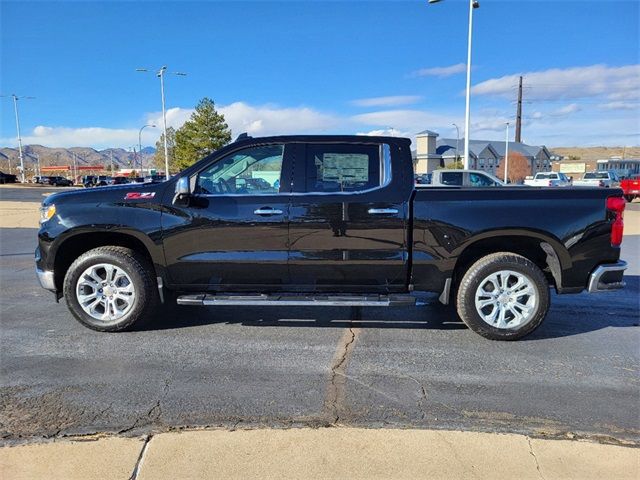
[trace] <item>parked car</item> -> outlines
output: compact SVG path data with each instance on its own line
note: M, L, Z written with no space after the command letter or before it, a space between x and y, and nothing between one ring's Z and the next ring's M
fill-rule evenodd
M61 176L50 176L52 177L48 177L48 184L56 187L73 186L73 181Z
M525 177L524 184L528 186L549 187L567 187L572 185L572 180L563 173L559 172L538 172L532 177Z
M615 172L611 171L600 171L596 172L590 172L585 174L582 180L577 180L573 182L574 186L587 187L603 187L608 188L620 186L620 180Z
M621 180L620 185L623 191L625 198L628 202L632 202L636 198L640 197L640 175L636 174L628 178Z
M109 185L112 181L112 176L100 175L95 178L94 186L105 186Z
M426 185L431 184L432 176L432 174L416 174L414 179L416 184L419 185Z
M620 260L625 201L621 189L534 189L506 186L499 188L470 188L442 185L432 188L415 188L409 139L390 137L335 136L291 136L258 138L244 137L204 158L166 182L56 193L43 199L35 270L42 286L65 299L73 316L87 327L101 331L121 331L143 320L154 321L155 306L166 301L182 305L381 306L410 305L416 303L416 292L435 292L441 303L454 305L460 318L477 333L492 340L517 340L539 327L549 310L551 286L560 294L607 291L622 288L626 263ZM238 179L249 179L264 171L280 172L280 190L258 188L249 194L238 193Z
M121 185L130 183L130 182L129 178L121 176L117 176L119 177L113 177L113 179L108 183L111 185Z
M144 177L144 181L147 183L160 183L165 181L165 176L163 175L150 175Z
M0 171L0 184L12 183L16 183L17 181L17 176L12 174L8 174Z
M472 187L491 187L504 186L503 182L494 176L488 173L476 170L446 169L436 170L432 173L430 184L433 186L438 185L457 186Z
M130 179L130 183L144 183L145 180L144 177L131 177Z

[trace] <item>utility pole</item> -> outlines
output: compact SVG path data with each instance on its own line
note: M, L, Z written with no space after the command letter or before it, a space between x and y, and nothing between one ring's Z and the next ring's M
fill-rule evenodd
M111 149L110 152L110 173L112 177L113 175L113 149Z
M506 122L506 130L505 151L505 155L504 159L505 163L504 176L504 183L507 184L508 182L508 163L509 141L509 122Z
M522 100L523 82L523 78L521 75L519 78L518 97L517 106L516 125L515 138L515 142L520 143L521 141L521 128L522 106Z
M75 152L72 152L73 160L73 182L74 186L76 182L77 170L77 163L76 156Z

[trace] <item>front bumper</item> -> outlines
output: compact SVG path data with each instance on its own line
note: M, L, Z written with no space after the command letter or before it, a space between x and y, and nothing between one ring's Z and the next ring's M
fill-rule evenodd
M627 267L627 263L623 261L619 261L614 264L603 264L596 267L590 275L588 286L588 292L592 293L620 289L624 287L623 274Z
M36 274L40 284L44 289L51 291L55 293L56 291L55 283L54 278L54 271L44 271L36 267Z

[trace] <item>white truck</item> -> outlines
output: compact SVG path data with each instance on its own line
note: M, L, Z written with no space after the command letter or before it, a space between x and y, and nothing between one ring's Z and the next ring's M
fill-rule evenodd
M494 176L486 172L475 170L447 169L433 171L429 184L434 185L463 186L466 187L489 187L504 186L503 182Z
M571 186L572 182L564 173L556 172L538 172L532 177L525 177L524 184L529 186L546 187L564 187Z
M582 180L578 180L574 182L574 186L595 187L603 187L608 188L620 186L620 180L615 172L611 171L599 171L595 172L590 172L585 174Z

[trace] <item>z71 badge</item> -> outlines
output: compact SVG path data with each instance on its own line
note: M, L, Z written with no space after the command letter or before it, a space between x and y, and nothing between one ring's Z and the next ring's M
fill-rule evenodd
M126 194L125 199L126 200L152 199L155 195L155 192L130 192Z

